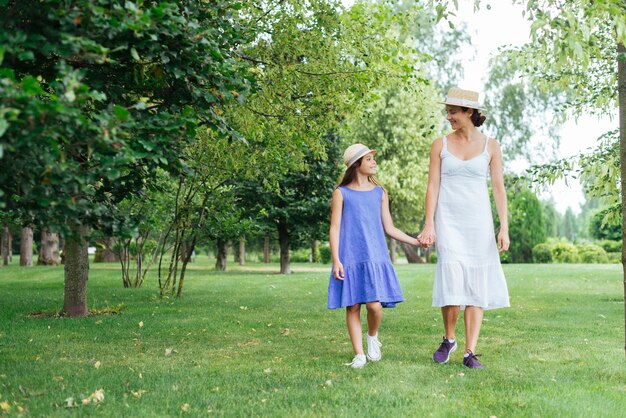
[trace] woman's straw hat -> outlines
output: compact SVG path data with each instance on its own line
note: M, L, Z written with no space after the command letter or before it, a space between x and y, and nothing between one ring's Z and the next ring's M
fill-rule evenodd
M346 167L349 167L362 157L368 154L376 154L376 150L371 150L366 146L362 144L358 143L350 146L346 149L343 156Z
M474 91L466 90L458 88L450 88L447 95L446 100L440 103L451 105L458 106L475 109L485 109L478 101L479 97L479 93Z

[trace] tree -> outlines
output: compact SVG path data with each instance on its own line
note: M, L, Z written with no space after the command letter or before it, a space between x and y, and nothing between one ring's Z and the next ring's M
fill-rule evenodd
M245 64L233 57L234 50L253 33L240 26L236 14L239 3L188 0L172 3L61 0L53 3L25 0L4 2L0 8L1 34L0 132L4 154L1 160L0 180L3 190L3 205L24 212L35 213L38 221L65 233L65 293L64 312L71 317L87 315L86 288L88 274L87 239L91 228L103 228L103 216L110 207L154 182L158 168L175 174L182 172L182 150L196 139L196 129L201 125L236 138L223 116L224 103L231 100L242 100L250 88L252 77Z
M512 189L508 191L509 213L510 221L509 230L510 236L515 237L512 241L508 253L508 261L515 263L529 263L533 261L532 256L532 250L535 245L546 241L545 225L541 203L535 194L526 187Z
M544 201L541 202L542 208L542 212L544 220L546 237L557 237L561 236L560 229L562 222L562 215L555 209L554 202L551 198L550 200Z
M570 241L574 241L578 236L579 227L577 221L576 216L571 208L572 207L568 207L563 217L563 223L561 227L562 235Z
M596 211L590 218L589 230L591 236L596 239L603 240L612 240L619 241L622 236L622 225L619 223L608 223L604 222L608 208L604 208Z

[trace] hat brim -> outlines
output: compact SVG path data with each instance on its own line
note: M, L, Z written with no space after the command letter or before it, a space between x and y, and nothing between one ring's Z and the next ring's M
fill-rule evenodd
M477 102L472 101L463 99L448 99L446 100L438 103L442 104L463 107L481 110L485 110L485 107L481 104Z

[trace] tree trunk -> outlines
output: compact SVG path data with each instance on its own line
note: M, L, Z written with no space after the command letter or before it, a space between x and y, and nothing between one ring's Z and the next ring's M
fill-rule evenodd
M72 235L66 237L65 246L65 264L64 269L65 275L64 312L71 317L82 317L88 314L86 299L86 295L89 266L88 243L87 239L89 228L74 222L69 224Z
M269 234L266 233L264 237L263 254L264 259L264 263L266 264L270 263L270 253L271 255L270 248L270 239Z
M232 247L233 251L233 261L234 263L238 263L239 261L239 252L240 248L238 245Z
M46 228L44 228L41 233L41 239L40 250L37 265L58 265L60 261L59 256L59 237L57 233L52 233Z
M216 259L215 270L222 271L227 271L227 256L228 248L230 245L230 241L226 241L222 239L217 239L217 250Z
M620 138L620 167L621 183L622 237L622 243L626 243L626 48L623 43L619 43L617 48L618 52L618 92L619 114ZM626 326L626 246L622 244L623 287L624 286L624 322ZM626 355L626 327L625 330L625 342L624 349Z
M246 238L244 234L240 239L239 244L239 259L238 261L241 266L245 265L246 244Z
M20 266L26 266L31 267L33 264L33 232L32 228L27 226L21 229L20 250Z
M406 257L409 264L416 264L421 263L419 264L426 262L425 260L420 257L418 253L414 250L414 247L408 244L402 242L401 246L404 252Z
M278 229L280 252L280 274L287 274L291 273L290 264L290 258L289 254L290 242L289 232L286 225L280 222L277 227Z
M397 260L397 242L394 238L390 238L389 243L389 249L390 257L392 264L396 264Z
M118 256L114 249L116 245L116 238L110 237L106 237L103 243L104 247L102 254L102 262L119 262Z
M2 229L0 253L2 254L2 262L5 266L9 264L10 250L10 231L8 226L4 225Z
M319 245L319 241L315 240L311 240L311 247L310 262L315 263L319 263L321 258L320 254Z

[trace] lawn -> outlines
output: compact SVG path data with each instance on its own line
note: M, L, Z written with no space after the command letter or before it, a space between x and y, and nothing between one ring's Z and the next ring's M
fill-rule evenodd
M399 265L397 269L407 302L385 311L379 337L383 345L383 360L356 371L342 365L353 358L342 311L325 309L329 266L296 264L292 275L276 275L277 265L252 264L224 273L212 272L208 260L199 260L189 271L182 300L158 299L154 276L140 289L124 289L116 264L91 264L87 304L93 309L121 306L121 313L76 319L28 316L35 311L53 312L63 305L63 268L0 268L0 414L34 416L351 416L558 417L623 416L626 409L626 363L624 353L624 310L621 265L504 265L513 307L487 312L478 347L485 370L468 370L461 365L462 349L454 353L449 364L437 365L430 359L442 336L439 310L430 306L433 265ZM465 335L461 325L456 332L462 346Z

